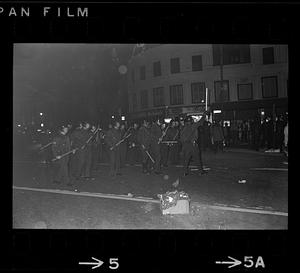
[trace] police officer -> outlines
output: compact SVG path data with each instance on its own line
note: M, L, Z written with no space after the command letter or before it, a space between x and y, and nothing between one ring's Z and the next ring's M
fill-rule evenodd
M45 160L46 166L46 167L50 167L49 166L53 157L52 150L49 145L48 147L44 148L41 152L44 162ZM42 134L41 139L41 143L42 147L47 145L52 142L53 137L49 129L48 129Z
M184 175L185 176L189 174L189 166L191 159L196 157L197 160L198 158L199 170L199 174L204 174L205 172L203 168L202 160L199 159L199 156L196 142L198 137L198 132L197 130L199 126L202 126L206 115L205 111L204 114L198 122L193 123L193 121L191 117L187 117L185 121L185 124L181 132L180 138L182 143L182 147L184 166L185 170Z
M116 146L117 143L121 140L120 123L119 121L115 121L113 127L108 130L105 137L105 141L107 145L109 154L110 164L110 175L112 176L121 175L120 170L120 145Z
M79 126L72 132L70 136L72 149L76 149L76 153L71 156L70 168L71 166L71 175L75 180L79 180L80 178L84 162L84 152L82 148L83 147L85 143L85 139L84 134L85 134L82 123L79 123Z
M128 150L128 156L129 164L132 165L138 162L139 160L139 155L138 138L138 123L136 122L134 122L130 137L128 139L128 145L129 143Z
M150 149L154 157L155 162L154 165L154 173L157 174L161 174L161 160L160 147L160 143L162 140L162 133L161 126L162 122L160 118L157 118L150 128L151 140L151 147Z
M92 125L91 130L91 134L92 132L93 137L91 141L92 151L91 150L92 155L92 159L91 168L92 170L96 170L100 152L99 150L100 146L100 137L99 130L96 132L97 129L95 125Z
M145 120L144 120L139 130L138 131L137 138L139 145L141 149L142 161L142 169L143 173L148 174L150 174L150 159L148 154L150 150L151 139L149 122Z
M127 149L128 145L128 141L126 138L120 145L120 162L121 168L125 166L126 161ZM121 139L122 139L127 136L129 132L126 130L125 125L126 124L121 124L120 129L121 135Z
M54 182L55 183L59 184L64 183L70 186L73 184L70 181L68 163L69 159L69 155L63 156L61 156L65 153L69 152L71 148L69 137L66 135L68 130L67 127L62 127L58 129L58 134L54 139L54 144L52 145L52 149L53 155L56 160L55 162L57 166L56 175L55 173Z
M84 144L82 150L83 148L83 158L84 156L83 163L83 168L81 172L83 178L87 179L88 180L94 180L94 177L91 176L92 160L92 152L93 144L92 139L94 135L91 129L90 123L86 122L85 121L83 128L83 140Z
M168 132L168 139L172 141L178 141L179 139L179 127L178 129L179 122L177 122L178 124L176 125L176 120L172 120L171 123L171 125ZM179 147L178 143L174 143L169 145L169 160L171 163L172 164L177 164L178 160L178 147Z
M168 163L170 148L170 144L166 143L161 143L161 150L160 148L161 154L161 160L162 166L167 167L168 167ZM162 142L167 141L173 140L172 139L172 135L170 134L171 126L173 125L169 124L167 126L164 122L164 124L162 124L162 129L164 136L162 139Z

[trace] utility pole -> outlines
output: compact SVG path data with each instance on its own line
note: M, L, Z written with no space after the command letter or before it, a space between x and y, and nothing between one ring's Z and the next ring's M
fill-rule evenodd
M220 44L220 74L221 86L220 84L221 94L220 96L221 100L221 116L223 120L223 94L225 87L223 81L223 61L224 51L223 44Z

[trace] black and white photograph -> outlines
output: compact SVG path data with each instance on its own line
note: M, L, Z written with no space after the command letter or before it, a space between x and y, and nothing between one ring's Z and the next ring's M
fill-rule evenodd
M287 44L248 44L126 43L13 43L13 50L13 222L13 229L68 229L101 230L106 229L189 230L288 230L288 125L289 53Z

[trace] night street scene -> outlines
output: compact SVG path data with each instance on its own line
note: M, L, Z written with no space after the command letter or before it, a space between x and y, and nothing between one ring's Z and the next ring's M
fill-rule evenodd
M272 44L47 44L14 43L13 63L13 229L138 229L261 230L270 229L287 230L288 223L288 46Z

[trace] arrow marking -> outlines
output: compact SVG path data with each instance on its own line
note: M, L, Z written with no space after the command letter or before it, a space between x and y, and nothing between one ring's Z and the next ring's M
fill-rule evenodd
M94 269L101 266L104 262L101 262L103 261L97 259L93 257L91 258L96 261L98 262L79 262L80 265L95 265L95 266L91 268Z
M229 258L233 261L217 261L214 263L219 264L231 264L231 265L227 267L230 268L241 264L242 262L236 259L229 256L227 257Z

